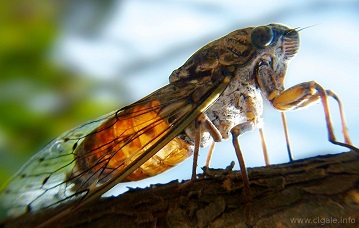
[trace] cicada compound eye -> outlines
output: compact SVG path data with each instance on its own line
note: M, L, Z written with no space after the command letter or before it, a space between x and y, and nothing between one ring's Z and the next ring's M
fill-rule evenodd
M260 48L264 48L269 45L270 45L273 40L274 35L272 30L271 27L267 26L260 26L253 29L251 36L251 42L256 46Z

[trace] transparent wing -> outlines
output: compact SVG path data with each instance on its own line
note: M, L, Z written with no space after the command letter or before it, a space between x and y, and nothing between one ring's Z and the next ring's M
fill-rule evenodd
M169 168L191 155L192 146L189 142L177 137L184 129L190 123L202 112L211 105L228 84L229 80L223 80L211 81L209 77L204 77L200 80L181 80L163 87L135 103L65 133L54 140L28 161L16 174L0 194L1 206L8 216L16 216L29 211L36 211L43 208L54 206L82 197L102 194L120 181L136 180L157 174Z
M113 113L101 117L97 120L89 122L83 125L65 133L51 142L35 155L27 162L23 166L13 177L7 184L0 194L0 198L2 214L16 216L25 212L32 210L32 206L36 210L52 202L61 201L66 198L64 189L66 189L67 183L65 183L67 173L71 172L76 163L73 149L76 144L80 142L91 132L113 115ZM41 201L41 203L34 203L37 201ZM61 191L65 194L60 195Z

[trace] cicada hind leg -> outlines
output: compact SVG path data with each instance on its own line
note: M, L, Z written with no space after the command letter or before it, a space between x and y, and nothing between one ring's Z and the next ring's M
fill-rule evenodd
M209 150L209 154L207 158L206 165L209 165L211 155L213 151L215 142L220 142L222 139L221 135L219 131L208 118L205 114L201 114L198 118L195 124L197 129L195 137L195 143L193 163L192 180L196 180L196 175L197 159L199 151L200 144L201 134L204 130L210 133L214 141L211 146ZM242 178L245 197L247 202L251 201L251 196L250 185L246 168L245 164L239 144L238 140L238 136L245 132L253 130L257 124L257 119L254 119L240 124L232 128L231 132L233 141L233 146L234 146L239 163ZM262 145L266 153L265 143L266 142L262 141ZM263 131L260 135L263 136Z
M215 143L216 142L220 142L222 138L220 133L218 130L208 118L205 114L202 113L197 119L195 123L196 132L195 137L195 146L194 150L193 167L191 180L195 180L196 178L196 170L197 164L200 145L202 132L205 130L209 132L213 139L207 158L206 165L208 167L210 162L211 156L214 149Z

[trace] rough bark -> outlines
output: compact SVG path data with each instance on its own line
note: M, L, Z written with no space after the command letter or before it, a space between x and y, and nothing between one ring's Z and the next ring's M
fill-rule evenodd
M51 227L196 227L243 227L247 226L268 227L298 227L319 226L324 224L328 227L359 227L359 152L347 152L341 154L316 157L284 164L248 169L252 194L252 202L246 203L242 192L243 186L239 173L229 170L206 170L206 176L200 175L199 180L192 182L180 183L174 181L164 185L155 185L145 189L134 189L118 197L102 198L74 211L68 216L55 223ZM32 227L59 213L63 209L59 208L54 210L49 210L36 214L29 214L3 224L4 227Z

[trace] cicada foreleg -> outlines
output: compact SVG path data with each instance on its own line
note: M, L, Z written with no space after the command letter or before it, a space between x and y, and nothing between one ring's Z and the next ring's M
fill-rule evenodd
M331 143L349 148L355 151L359 151L359 149L353 146L350 139L348 132L347 126L345 121L344 112L341 101L336 94L329 90L325 90L321 85L314 81L307 82L301 83L281 92L276 91L273 93L278 93L271 96L270 100L272 104L275 108L280 110L284 112L285 111L295 110L304 107L308 106L321 100L324 110L324 111L328 133L328 139ZM337 141L335 136L329 108L328 96L333 97L338 103L341 116L342 131L344 138L344 143Z
M334 92L330 90L326 90L327 95L333 98L337 101L339 108L341 120L342 126L342 131L344 138L346 144L352 145L352 143L350 139L347 125L345 117L344 110L342 103L339 97Z

